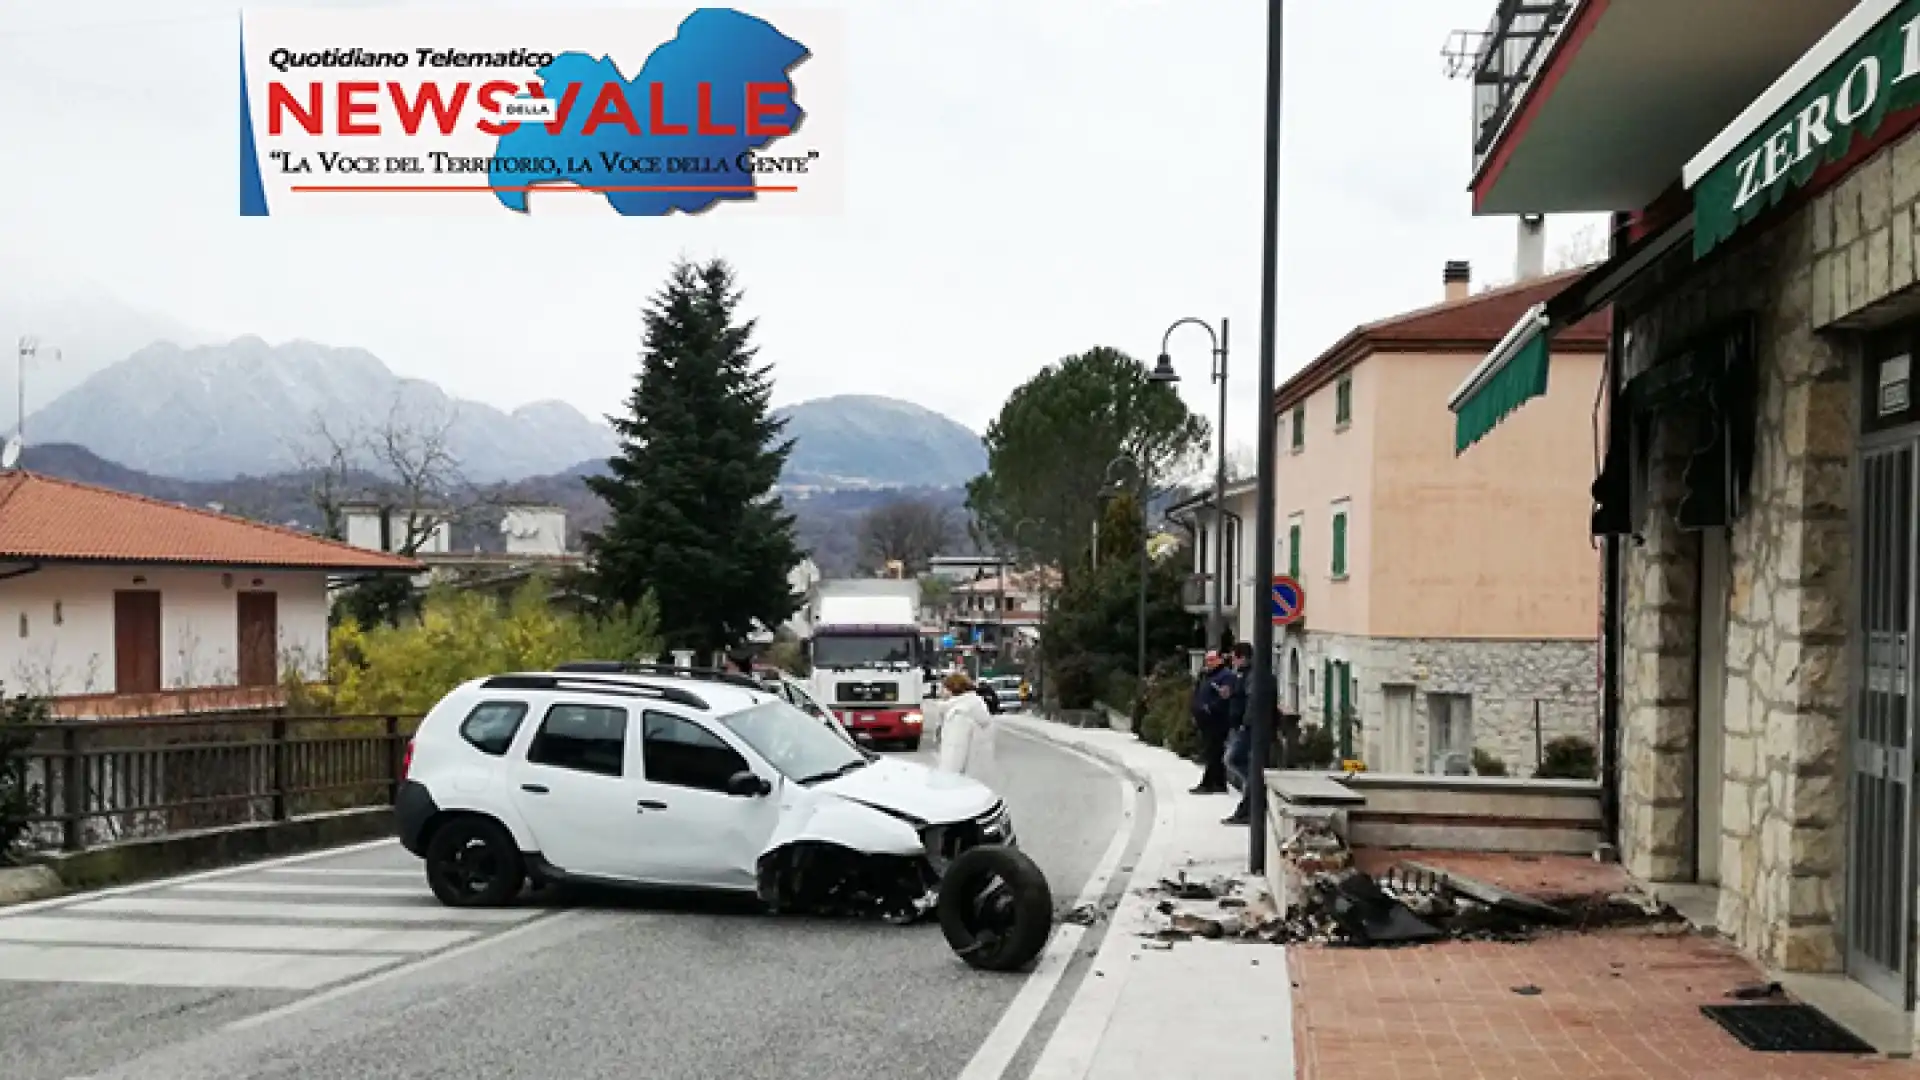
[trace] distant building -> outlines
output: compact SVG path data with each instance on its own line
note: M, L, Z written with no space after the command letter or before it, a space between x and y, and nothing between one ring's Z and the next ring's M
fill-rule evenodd
M506 508L500 528L505 541L505 549L508 554L543 555L561 555L567 552L567 521L565 511L559 507L548 505L514 505Z
M407 544L410 528L414 534L424 533L425 537L412 554L419 555L446 553L451 549L451 512L439 507L423 507L410 514L405 507L386 507L374 502L345 503L340 508L344 521L346 543L365 550L391 553L401 551Z

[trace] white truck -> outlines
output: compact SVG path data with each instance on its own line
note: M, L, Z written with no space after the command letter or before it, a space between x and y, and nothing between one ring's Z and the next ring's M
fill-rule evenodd
M849 732L866 735L876 743L891 743L912 751L920 746L926 662L918 619L919 582L888 579L842 579L818 583L808 652L811 669L809 688L816 699L830 707Z

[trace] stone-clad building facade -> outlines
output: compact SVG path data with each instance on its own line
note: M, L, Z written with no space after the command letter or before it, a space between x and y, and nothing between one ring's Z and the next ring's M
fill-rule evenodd
M1531 90L1481 145L1474 193L1481 213L1610 210L1616 221L1610 258L1532 313L1451 399L1464 459L1541 386L1556 332L1606 307L1612 311L1604 427L1605 461L1593 486L1592 532L1607 541L1602 710L1609 807L1620 859L1635 878L1710 900L1710 923L1774 972L1842 976L1871 990L1913 1026L1920 942L1920 838L1914 794L1920 737L1920 406L1912 389L1920 316L1920 0L1861 0L1783 7L1772 39L1714 35L1660 10L1586 5L1565 12ZM1699 34L1690 50L1726 63L1623 66L1607 35ZM1611 91L1654 84L1683 87L1695 110L1681 116ZM1616 130L1650 133L1635 147L1589 138L1597 117Z

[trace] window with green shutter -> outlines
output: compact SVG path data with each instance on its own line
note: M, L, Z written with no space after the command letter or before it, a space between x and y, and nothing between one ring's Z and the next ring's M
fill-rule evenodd
M1336 388L1336 427L1343 427L1351 423L1352 403L1352 380L1350 374L1340 376Z
M1304 402L1295 405L1291 419L1291 446L1295 451L1303 449L1304 442L1305 409Z
M1302 526L1298 521L1289 524L1288 537L1288 576L1299 582L1301 570L1301 552Z
M1337 579L1347 576L1347 547L1348 515L1344 510L1334 513L1332 520L1332 544L1331 575Z

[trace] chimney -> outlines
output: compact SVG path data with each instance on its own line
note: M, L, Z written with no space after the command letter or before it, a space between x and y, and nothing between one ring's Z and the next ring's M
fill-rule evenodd
M1544 275L1545 251L1544 216L1539 214L1524 214L1518 218L1518 236L1516 262L1516 282L1523 282L1538 278Z
M1447 261L1443 269L1444 296L1447 301L1455 301L1463 299L1469 295L1471 280L1471 269L1469 261Z

